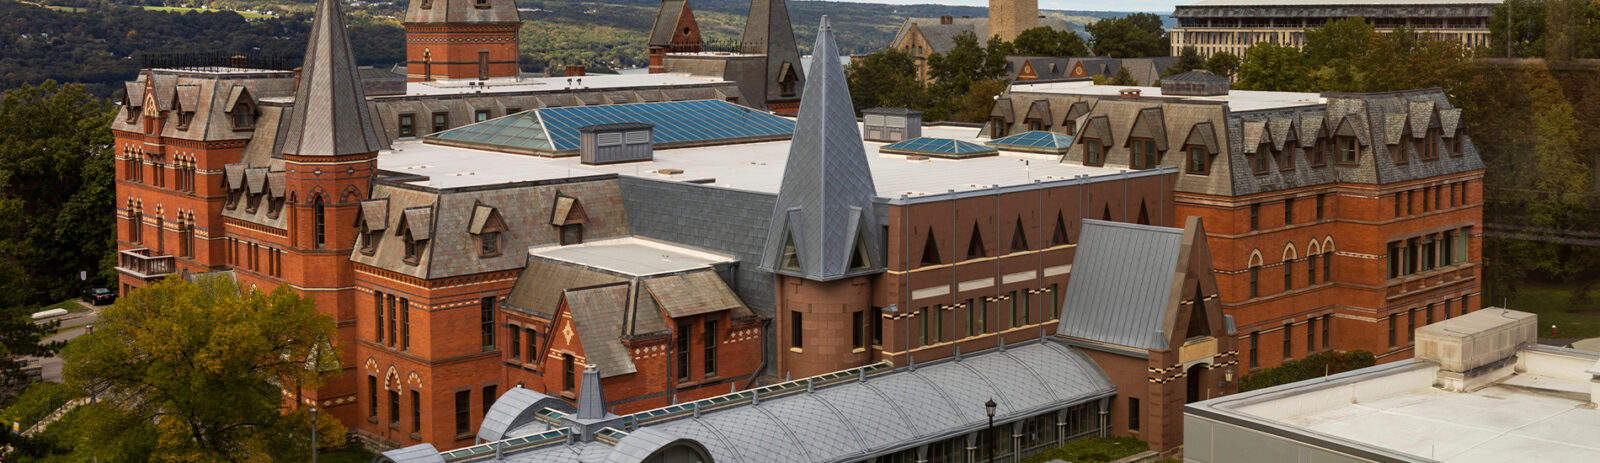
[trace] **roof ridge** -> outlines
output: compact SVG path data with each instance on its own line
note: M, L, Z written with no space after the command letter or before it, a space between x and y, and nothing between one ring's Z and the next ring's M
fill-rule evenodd
M1167 227L1153 225L1101 220L1097 219L1083 218L1082 220L1084 225L1092 225L1110 227L1125 228L1181 235L1183 232L1183 228Z

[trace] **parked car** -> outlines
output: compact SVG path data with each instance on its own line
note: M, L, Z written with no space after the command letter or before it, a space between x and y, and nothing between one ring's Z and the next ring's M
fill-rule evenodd
M95 306L113 303L117 297L114 291L107 288L99 287L101 288L93 288L84 290L81 298L83 301Z

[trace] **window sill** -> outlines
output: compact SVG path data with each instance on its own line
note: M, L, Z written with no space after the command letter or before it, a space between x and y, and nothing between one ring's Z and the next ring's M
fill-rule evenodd
M472 439L476 436L470 433L459 433L454 436L454 440L458 441Z
M857 348L853 348L852 353L858 354L861 353L865 352L867 349L863 347L855 347Z
M793 347L789 348L790 353L791 352L798 353L804 353L803 348L797 347Z
M419 433L415 432L409 433L409 437L415 441L421 441L421 437Z
M368 416L366 420L367 420L368 423L376 424L378 421L376 417L374 416Z

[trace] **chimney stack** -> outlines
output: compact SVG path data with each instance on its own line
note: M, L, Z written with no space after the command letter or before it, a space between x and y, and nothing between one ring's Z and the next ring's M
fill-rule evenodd
M940 17L940 24L945 25L949 25L953 24L953 16L949 15L944 15Z
M1141 90L1136 88L1126 88L1119 91L1120 98L1137 98L1141 95Z
M248 61L246 56L242 55L234 55L230 57L230 66L236 68L248 68Z
M565 68L565 75L569 77L580 77L586 75L586 67L583 65L567 65Z

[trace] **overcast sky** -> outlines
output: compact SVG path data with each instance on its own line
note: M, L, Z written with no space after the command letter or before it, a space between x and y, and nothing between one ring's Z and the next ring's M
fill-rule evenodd
M1195 4L1198 0L1117 0L1113 1L1079 0L1039 0L1039 8L1049 10L1127 11L1172 13L1174 4ZM970 6L988 6L988 0L832 0L866 3L911 4L940 4Z

